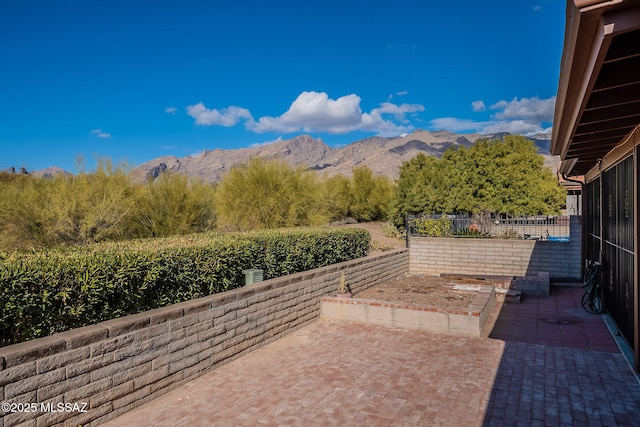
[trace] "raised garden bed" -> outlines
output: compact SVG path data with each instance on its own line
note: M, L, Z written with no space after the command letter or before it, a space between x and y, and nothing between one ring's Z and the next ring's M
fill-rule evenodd
M324 297L321 301L321 318L354 321L373 324L471 336L480 336L496 300L495 284L468 278L438 278L409 276L376 286L358 294L353 298Z

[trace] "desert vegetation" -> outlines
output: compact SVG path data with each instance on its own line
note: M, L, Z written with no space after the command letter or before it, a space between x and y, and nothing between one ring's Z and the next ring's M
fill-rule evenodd
M509 135L500 140L480 140L469 148L460 147L447 149L440 159L421 154L402 164L390 215L397 226L404 224L404 214L470 214L529 215L557 215L565 203L565 192L552 172L544 166L544 162L533 142L522 136Z
M257 158L244 165L233 168L220 183L212 184L182 175L167 173L145 183L136 183L131 180L126 165L114 165L109 160L100 159L94 171L80 170L76 175L59 175L53 178L40 178L7 172L0 174L0 250L19 250L83 245L107 241L180 235L216 230L227 231L243 231L289 227L322 225L351 216L361 221L384 219L393 194L393 184L385 177L376 177L366 168L356 168L352 178L341 176L325 179L302 167L293 167L284 161Z
M59 176L53 179L36 178L21 174L11 179L4 179L0 185L0 243L3 248L35 248L87 243L108 240L134 237L138 234L133 218L137 215L139 190L130 180L124 166L115 166L109 161L101 160L94 171L88 172L80 170L78 174L69 176Z
M244 165L235 167L216 185L185 176L167 173L145 183L136 183L131 180L126 165L113 165L109 160L100 160L93 171L80 170L76 175L60 175L50 179L7 172L0 174L0 249L6 250L66 246L135 238L162 237L215 230L228 231L243 231L284 227L315 226L350 218L360 222L390 219L396 227L403 228L405 214L480 213L518 215L557 214L564 204L564 192L553 173L544 166L533 142L521 136L506 136L502 140L480 141L469 148L459 147L446 150L441 159L421 154L402 164L399 178L395 183L383 176L376 176L366 167L354 168L350 177L341 175L324 177L301 166L293 167L283 160L254 158Z
M100 159L94 170L42 179L13 171L0 173L0 314L1 346L116 317L182 301L242 285L242 268L262 268L266 279L366 255L372 246L368 231L316 226L351 218L361 221L402 219L405 213L481 212L485 211L532 214L557 212L564 200L563 191L528 139L509 137L502 141L482 141L468 149L450 149L439 159L419 155L402 165L399 179L394 183L364 167L353 169L352 176L325 177L303 167L293 167L283 160L254 159L231 170L219 183L213 184L181 175L166 173L142 183L132 181L127 166ZM384 232L396 236L400 229L390 222Z
M293 167L281 160L269 160L254 158L245 165L234 167L222 180L216 192L216 207L219 214L219 224L222 228L229 229L251 230L255 229L319 225L327 222L328 212L323 202L322 186L316 175L300 167Z

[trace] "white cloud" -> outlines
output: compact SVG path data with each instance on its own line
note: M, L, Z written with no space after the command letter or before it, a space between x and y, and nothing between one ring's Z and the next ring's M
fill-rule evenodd
M292 103L286 112L276 117L264 116L255 121L249 110L238 107L230 107L220 110L207 108L201 103L187 107L187 113L196 120L198 125L210 125L233 126L244 120L247 129L256 133L273 132L277 133L312 132L324 132L338 134L359 130L363 131L374 132L381 136L395 136L413 129L405 115L424 111L424 106L417 104L405 104L397 105L386 101L367 113L362 111L360 104L362 100L358 95L352 94L333 99L329 98L327 93L322 92L304 91ZM395 122L385 116L392 115Z
M401 91L396 92L395 95L400 96L408 95L409 92L405 90ZM389 102L393 99L394 95L394 94L389 94L389 95L387 98L387 102Z
M380 136L387 137L397 136L412 131L413 127L405 117L406 114L424 111L424 106L417 104L407 104L397 105L387 102L381 104L380 108L373 109L370 113L363 113L360 130L375 132ZM383 114L393 114L395 119L403 123L402 126L382 117Z
M110 138L111 136L111 134L103 132L101 129L95 129L90 132L91 134L96 136L99 138Z
M226 127L231 127L243 120L254 121L249 110L243 108L232 106L219 110L206 108L202 102L194 105L187 106L187 114L196 120L196 124L205 126L214 125L218 125Z
M437 130L448 130L452 132L462 132L466 131L479 132L484 128L490 125L491 121L478 121L448 117L443 118L438 118L430 121L430 127Z
M396 119L402 121L406 120L405 114L412 113L424 111L424 106L417 104L403 104L399 105L393 104L389 102L382 103L379 109L376 109L382 114L393 114Z
M165 109L165 113L175 115L177 108L174 106L170 106Z
M555 96L547 99L539 99L538 97L528 98L523 98L519 100L516 98L508 102L503 100L489 107L493 110L502 110L494 115L495 118L500 120L519 119L535 122L552 122L555 105Z
M515 120L511 121L502 121L493 123L483 128L479 133L486 134L490 134L502 132L507 132L513 134L519 134L528 135L536 133L542 133L544 129L538 124L528 122L524 120Z
M529 135L536 133L551 133L551 128L544 125L552 122L555 105L555 97L544 99L534 97L521 99L515 98L510 101L502 100L490 106L489 109L495 111L487 122L449 117L431 120L430 124L432 129L443 129L455 132L472 131L484 134L489 134L501 132ZM484 101L472 101L473 112L481 112L487 110Z
M248 125L248 129L258 132L294 132L300 130L309 132L313 130L332 133L344 133L358 128L361 121L362 112L360 108L360 97L354 94L341 97L335 100L330 99L326 93L310 92L302 92L283 115L276 117L261 117L257 122Z
M473 101L472 104L472 108L474 112L478 112L485 111L486 109L486 107L483 101L481 100L477 100L479 101Z
M364 113L362 116L360 126L356 130L362 130L371 132L375 132L378 136L387 137L397 136L403 133L409 132L414 128L409 125L398 125L388 120L383 119L379 109L375 109L368 113Z

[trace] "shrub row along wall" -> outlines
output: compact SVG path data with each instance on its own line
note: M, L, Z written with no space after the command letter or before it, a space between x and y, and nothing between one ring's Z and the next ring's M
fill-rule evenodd
M498 276L537 276L539 272L548 272L551 279L566 279L579 280L581 276L581 225L579 216L572 216L570 220L570 242L562 242L523 240L458 238L410 237L410 274L452 274Z
M408 251L403 249L336 264L261 282L257 284L178 304L116 319L22 343L0 348L0 401L18 404L32 403L37 411L5 414L0 418L0 427L8 427L27 421L34 421L29 425L50 426L65 422L69 425L97 425L132 409L218 366L283 336L292 330L318 318L320 297L335 293L342 273L344 273L351 290L357 292L406 273L409 265ZM46 409L63 403L88 412L51 412Z
M362 257L369 252L370 236L366 229L324 228L271 230L248 233L202 234L172 238L129 241L29 253L0 253L0 345L13 344L127 315L141 312L233 289L244 284L243 269L255 268L264 269L264 278L268 279Z

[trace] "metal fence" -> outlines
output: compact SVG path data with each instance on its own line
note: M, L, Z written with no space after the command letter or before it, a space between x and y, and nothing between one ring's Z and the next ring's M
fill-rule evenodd
M465 238L503 238L568 242L570 237L570 222L568 216L539 216L505 217L489 215L406 215L406 228L408 236L454 237Z

